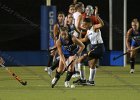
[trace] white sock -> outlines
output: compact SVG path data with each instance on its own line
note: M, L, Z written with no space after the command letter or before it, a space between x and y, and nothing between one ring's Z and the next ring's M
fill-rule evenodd
M81 63L78 63L78 68L80 72L80 76L81 80L85 80L85 66L82 66Z
M78 64L76 62L75 67L75 71L79 71L78 68Z
M95 76L96 72L96 67L95 69L91 69L90 67L90 70L89 81L94 81Z

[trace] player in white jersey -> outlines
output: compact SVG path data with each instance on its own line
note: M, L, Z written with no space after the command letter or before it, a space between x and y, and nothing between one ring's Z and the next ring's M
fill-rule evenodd
M84 38L80 39L83 42L87 42L89 40L91 45L91 49L90 51L92 52L85 54L79 58L79 62L83 62L86 59L88 59L88 64L90 68L90 72L89 79L86 84L89 85L95 85L94 82L94 80L96 72L96 64L98 61L98 59L102 57L105 50L102 37L101 38L101 33L100 28L103 27L104 24L100 17L97 14L97 19L99 20L99 24L92 24L92 22L90 18L85 18L83 22L84 26L87 30L87 33ZM85 75L81 70L80 75L80 79L77 80L72 83L78 84L85 83ZM82 65L81 68L82 70Z
M83 11L84 13L84 4L81 2L77 2L79 3L75 4L75 9L76 11L73 15L74 20L74 24L76 28L79 32L74 31L76 32L74 32L74 36L79 38L80 34L79 35L80 31L80 27L82 22L81 23L82 15Z
M81 2L77 2L75 5L75 12L73 14L74 22L75 30L73 34L75 37L79 38L81 36L80 33L80 28L81 22L80 22L82 18L82 14L84 11L84 4ZM74 73L72 77L79 77L78 72L79 74L78 66L76 62L75 67L75 75Z

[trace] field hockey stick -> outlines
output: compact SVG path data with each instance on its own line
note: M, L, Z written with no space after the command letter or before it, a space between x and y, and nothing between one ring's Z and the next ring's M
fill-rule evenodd
M140 46L137 47L131 50L126 52L127 53L124 53L118 56L113 58L113 60L116 60L121 57L135 50L140 49Z
M65 68L61 75L63 75L65 71L67 71L69 67L75 60L75 59L71 61Z
M62 74L66 71L69 67L76 59L72 60L65 68L65 69ZM91 52L95 50L98 46L99 45L95 46L96 47L88 52L87 53L88 57L89 56Z
M97 44L93 49L87 52L88 57L91 53L92 52L99 46Z
M25 81L25 82L21 79L14 73L9 69L2 64L0 64L1 67L3 68L11 75L18 81L23 85L25 85L23 86L27 85L27 81Z

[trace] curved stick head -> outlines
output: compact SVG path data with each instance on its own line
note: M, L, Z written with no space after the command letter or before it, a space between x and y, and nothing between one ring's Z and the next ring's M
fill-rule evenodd
M23 82L20 83L25 86L26 84L27 86L27 81Z

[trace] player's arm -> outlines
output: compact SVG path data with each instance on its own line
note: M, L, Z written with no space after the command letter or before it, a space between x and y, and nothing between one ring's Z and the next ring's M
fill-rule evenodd
M86 34L84 38L82 38L78 39L82 42L86 42L90 39L88 39L88 35Z
M54 37L54 44L56 44L57 37L58 33L58 29L59 29L57 25L58 24L55 24L53 29Z
M126 36L126 46L129 51L131 49L130 42L132 30L132 28L131 28L127 31Z
M84 50L85 46L79 39L74 36L73 35L72 40L73 42L79 46L79 49L77 53L79 56L81 52L82 54L83 48Z
M66 65L66 60L62 51L62 46L60 41L59 38L56 42L57 49L58 51L59 56L60 54L60 60L61 58L64 65L65 67Z
M95 6L94 15L96 16L93 16L94 24L99 24L99 21L97 17L98 13L98 8L99 7Z
M83 18L81 14L78 18L78 28L81 32L81 29L83 31L87 31L86 27L85 29L82 23L83 22Z
M95 9L97 9L95 10L96 12L95 15L98 21L100 22L99 23L92 26L94 27L94 29L99 29L102 28L104 26L104 23L103 20L99 17L99 15L98 15L98 7L96 6ZM97 11L96 10L97 10Z
M82 27L80 27L82 19L82 15L79 15L77 21L77 23L75 23L76 31L78 31L79 34L80 32L80 28Z
M99 29L103 27L104 25L104 23L101 18L97 15L97 17L95 17L99 20L99 24L97 24L93 25L94 30L95 29Z

